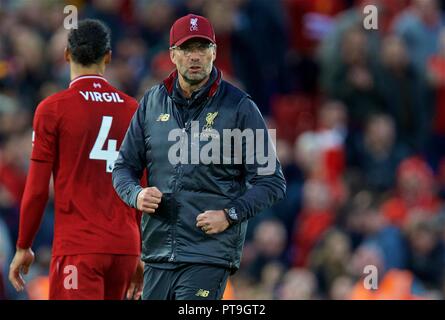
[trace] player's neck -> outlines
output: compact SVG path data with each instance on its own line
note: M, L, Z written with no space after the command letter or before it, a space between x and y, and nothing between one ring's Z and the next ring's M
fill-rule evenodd
M71 64L70 69L71 80L72 80L81 76L88 75L98 75L103 76L105 71L105 66L98 65L94 65L86 67L73 64Z

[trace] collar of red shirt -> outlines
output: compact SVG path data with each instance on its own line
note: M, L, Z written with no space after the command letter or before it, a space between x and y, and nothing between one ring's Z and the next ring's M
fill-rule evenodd
M71 81L69 87L71 88L74 84L79 82L82 80L93 79L97 79L102 80L106 82L108 81L102 76L97 74L88 74L86 75L82 75L77 77L72 80Z

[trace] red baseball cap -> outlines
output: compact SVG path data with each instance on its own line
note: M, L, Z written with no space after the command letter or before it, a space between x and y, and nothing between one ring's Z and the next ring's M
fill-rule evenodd
M176 20L170 30L170 47L175 46L179 46L189 39L194 38L201 38L206 39L210 41L215 44L216 43L215 34L212 26L209 20L202 16L191 14L189 14Z

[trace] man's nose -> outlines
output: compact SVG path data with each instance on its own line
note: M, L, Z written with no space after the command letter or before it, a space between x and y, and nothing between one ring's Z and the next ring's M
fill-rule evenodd
M193 61L198 61L202 58L201 57L199 53L199 50L195 49L193 50L191 50L190 55L190 59Z

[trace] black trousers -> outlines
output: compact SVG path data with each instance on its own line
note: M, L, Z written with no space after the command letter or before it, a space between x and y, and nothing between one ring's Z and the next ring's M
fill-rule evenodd
M183 264L173 267L166 267L162 264L145 264L144 275L144 284L142 298L144 300L220 300L223 296L230 270L222 267L202 264Z

